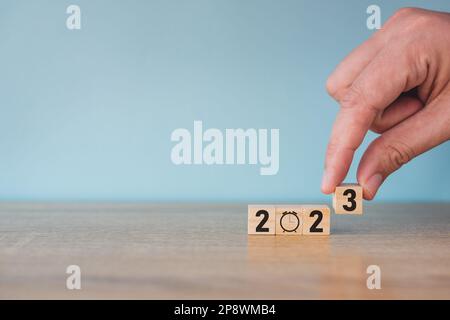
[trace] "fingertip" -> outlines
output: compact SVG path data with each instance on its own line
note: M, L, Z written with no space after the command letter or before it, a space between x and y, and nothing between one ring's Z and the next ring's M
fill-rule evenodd
M325 170L323 174L321 188L322 193L326 194L330 194L334 192L334 188L332 179L331 174L328 170Z
M375 196L384 180L383 175L379 173L375 173L366 181L362 183L363 189L363 197L367 200L372 200Z
M334 192L333 188L331 188L327 186L322 186L321 189L322 193L327 194L327 195L332 193Z
M375 195L376 194L369 194L369 192L365 189L363 187L363 196L364 200L366 200L370 201L374 199Z

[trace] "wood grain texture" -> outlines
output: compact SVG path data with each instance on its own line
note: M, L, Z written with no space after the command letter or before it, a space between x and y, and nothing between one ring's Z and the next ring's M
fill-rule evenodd
M76 299L82 298L193 299L308 299L317 298L340 299L354 298L385 299L399 298L450 299L450 204L420 205L366 205L364 215L331 215L331 236L305 237L247 236L247 205L87 205L0 204L0 298L7 299L43 298ZM80 265L82 272L82 291L70 291L66 289L66 267L73 264ZM380 265L382 273L382 290L368 290L366 286L366 268L371 264Z
M261 235L275 235L276 228L275 227L276 223L275 206L271 205L248 205L248 234ZM262 227L264 231L258 231L257 228L263 222L264 214L268 215L267 220Z
M302 209L302 214L304 223L303 226L303 230L302 234L306 236L317 236L330 235L330 225L331 213L330 208L326 205L305 205ZM320 220L318 221L319 216Z

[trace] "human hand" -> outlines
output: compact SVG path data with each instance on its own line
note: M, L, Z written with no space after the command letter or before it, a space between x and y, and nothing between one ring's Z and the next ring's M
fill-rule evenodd
M364 198L369 200L373 199L379 187L390 174L418 155L450 139L450 14L412 8L403 8L391 17L380 30L343 60L329 78L327 82L327 89L330 95L338 101L341 107L334 124L326 155L325 168L322 184L322 191L327 194L334 192L335 187L345 179L352 161L355 150L360 146L368 130L381 134L372 142L363 155L358 168L357 178L363 189Z

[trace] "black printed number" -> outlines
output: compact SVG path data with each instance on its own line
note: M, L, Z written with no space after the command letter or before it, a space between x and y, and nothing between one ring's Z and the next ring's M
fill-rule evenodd
M344 191L343 195L348 197L347 199L350 204L350 206L346 204L347 205L343 205L343 208L347 211L351 211L355 210L357 205L355 200L356 198L356 191L352 189L348 189Z
M322 212L318 210L315 210L310 213L310 217L314 217L317 216L317 218L310 228L310 232L313 233L321 233L323 232L323 228L318 228L318 227L321 222L323 218L323 216Z
M256 217L264 216L256 228L256 232L269 232L269 228L265 227L264 226L267 221L268 221L269 217L269 213L265 210L260 210L256 213Z

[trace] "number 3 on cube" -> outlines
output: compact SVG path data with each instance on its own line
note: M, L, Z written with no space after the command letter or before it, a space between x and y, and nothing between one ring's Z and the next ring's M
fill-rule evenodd
M336 214L362 214L363 212L362 200L363 196L363 191L361 186L357 184L343 184L336 187L335 192L333 195L333 207Z

